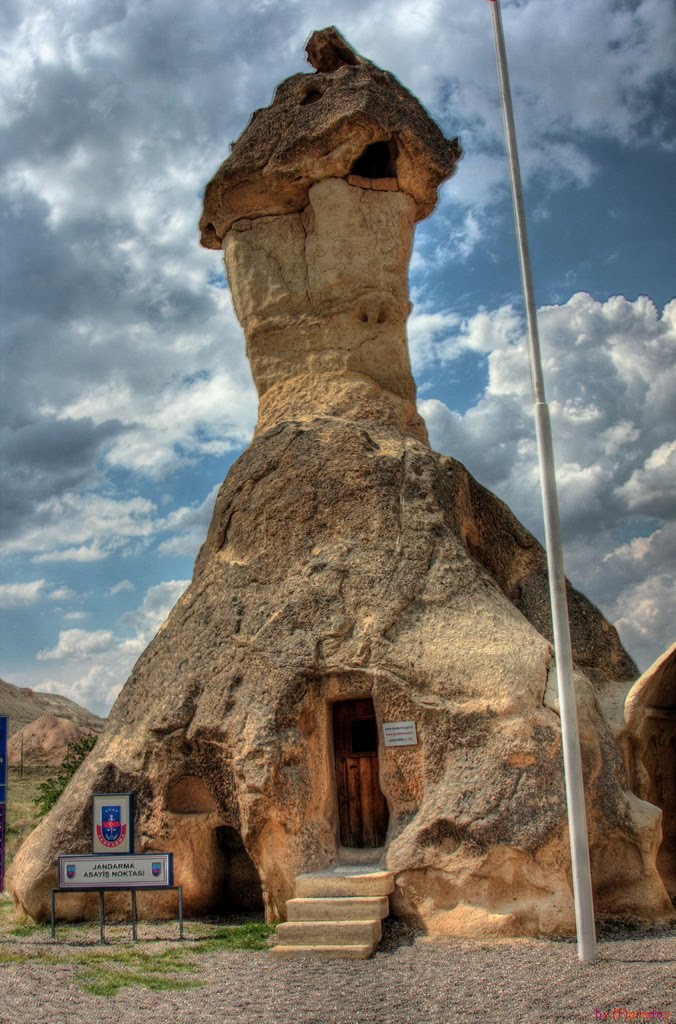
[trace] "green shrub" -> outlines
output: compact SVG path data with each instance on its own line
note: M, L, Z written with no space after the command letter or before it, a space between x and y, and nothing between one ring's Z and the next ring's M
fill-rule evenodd
M68 744L66 755L56 775L49 777L38 786L38 793L34 801L38 814L42 816L49 812L60 796L82 762L93 748L97 740L97 734L86 734L81 739Z

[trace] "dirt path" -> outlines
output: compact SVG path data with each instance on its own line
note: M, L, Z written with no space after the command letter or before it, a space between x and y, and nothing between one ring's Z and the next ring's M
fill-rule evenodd
M419 938L399 946L402 935L391 935L383 950L366 962L306 960L291 962L276 961L265 952L218 952L180 955L195 966L187 981L203 984L180 991L151 991L143 987L122 987L114 997L96 996L82 990L82 957L102 956L102 946L67 943L54 946L44 937L0 941L0 1024L191 1024L202 1021L229 1024L449 1024L479 1020L567 1024L603 1019L602 1013L609 1013L607 1020L676 1020L676 930L642 938L621 936L600 943L600 958L594 965L579 965L574 945L566 942L534 941L472 943L463 941L437 942ZM28 956L58 956L59 962L2 963L2 959L22 953ZM179 943L139 943L134 949L143 951L175 950ZM131 948L116 941L103 952ZM630 1016L653 1011L653 1017Z

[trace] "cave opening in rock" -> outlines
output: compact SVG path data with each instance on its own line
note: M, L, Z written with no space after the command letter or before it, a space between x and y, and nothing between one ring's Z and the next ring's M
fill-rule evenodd
M397 178L396 165L397 148L394 140L371 143L357 159L352 166L350 174L372 179L383 178Z
M261 885L257 870L245 847L238 831L230 826L220 826L215 829L216 846L221 860L223 883L218 910L228 912L233 910L250 911L262 911L264 906Z

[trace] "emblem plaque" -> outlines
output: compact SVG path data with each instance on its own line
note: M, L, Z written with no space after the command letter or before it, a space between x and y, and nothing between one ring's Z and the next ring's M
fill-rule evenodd
M116 793L102 794L94 794L92 805L93 828L92 833L92 854L124 854L133 853L133 808L132 793Z

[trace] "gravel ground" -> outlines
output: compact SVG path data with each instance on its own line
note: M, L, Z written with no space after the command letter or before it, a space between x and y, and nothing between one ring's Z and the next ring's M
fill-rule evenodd
M477 942L429 940L389 923L380 952L366 962L323 961L311 958L290 962L276 960L264 952L202 953L195 957L203 987L160 993L139 987L123 988L113 998L86 994L76 982L76 964L0 963L0 1024L179 1024L205 1021L226 1024L446 1024L484 1019L531 1024L546 1022L570 1024L601 1019L645 1019L640 1012L669 1012L669 1019L676 1022L676 930L647 933L616 930L606 933L599 947L599 959L592 965L581 965L571 942L535 940ZM95 934L76 942L49 943L44 936L0 940L0 959L3 954L56 954L60 958L119 948L126 935L124 929L109 929L110 946L90 944ZM179 946L174 942L145 940L133 947L150 952Z

